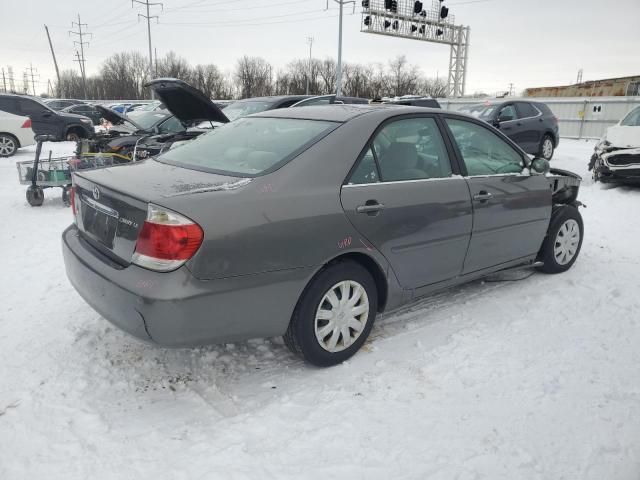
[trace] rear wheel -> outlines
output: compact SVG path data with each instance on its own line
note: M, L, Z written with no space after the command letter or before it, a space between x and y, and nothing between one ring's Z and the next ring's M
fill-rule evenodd
M554 151L554 145L553 138L549 134L545 134L543 138L540 147L540 154L544 159L549 160L553 157Z
M539 259L544 263L538 270L548 273L560 273L568 270L576 261L580 251L582 243L584 230L582 218L580 213L577 208L571 205L563 205L554 212L550 225L547 236L544 241L540 252Z
M30 185L27 190L26 194L26 198L28 202L31 206L42 206L44 199L44 190L39 186Z
M317 366L330 366L338 364L346 360L356 353L368 337L375 319L378 299L375 282L367 270L357 263L349 261L329 266L314 278L299 300L284 338L286 344L291 351L299 355L308 362Z
M14 136L7 134L0 134L0 157L9 157L15 154L18 148L18 142Z

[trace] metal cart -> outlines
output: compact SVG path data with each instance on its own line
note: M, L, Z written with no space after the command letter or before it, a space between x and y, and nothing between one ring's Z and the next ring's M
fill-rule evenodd
M103 168L131 162L130 158L121 155L105 153L97 153L51 158L51 152L46 160L41 160L42 142L50 141L50 137L38 134L35 138L37 142L35 161L16 162L20 184L29 185L26 192L26 199L31 206L42 206L44 199L44 188L62 187L62 200L67 207L70 201L69 192L71 187L73 171Z

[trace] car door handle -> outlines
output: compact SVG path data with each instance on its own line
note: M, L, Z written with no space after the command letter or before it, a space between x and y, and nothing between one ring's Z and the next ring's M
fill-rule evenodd
M386 205L373 201L368 201L365 205L361 205L356 207L356 213L365 213L369 214L376 213L384 209Z
M474 195L473 197L474 201L485 202L493 197L492 193L485 191L480 191L480 192Z

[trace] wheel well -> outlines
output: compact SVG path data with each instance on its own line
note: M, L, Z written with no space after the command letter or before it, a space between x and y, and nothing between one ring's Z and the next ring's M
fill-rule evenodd
M20 148L21 146L19 139L14 135L8 132L0 132L0 135L5 135L10 137L16 142L17 148Z
M386 306L388 297L388 284L386 276L379 264L372 258L365 254L357 252L350 252L337 257L328 262L327 266L346 261L352 261L361 265L370 273L373 278L376 285L378 296L378 312L383 312Z
M65 137L70 133L76 133L81 138L86 138L87 136L85 130L80 126L75 125L67 128L65 132Z
M549 136L551 139L554 145L554 149L557 146L558 142L558 140L554 132L550 130L546 130L543 134L542 136L543 140L545 136Z

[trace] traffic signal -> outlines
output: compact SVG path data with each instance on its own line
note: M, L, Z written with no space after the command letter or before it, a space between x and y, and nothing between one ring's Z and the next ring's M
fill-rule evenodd
M442 30L438 28L436 31L436 35L439 36L440 36L444 33L443 30Z
M371 24L371 20L370 16L366 16L364 19L364 25L369 26Z
M410 29L412 33L415 33L418 29L419 28L415 25L411 25L411 28Z
M393 22L392 27L394 30L398 30L399 26L399 22L397 20Z
M447 18L449 11L448 7L442 6L440 12L440 18L444 19Z
M423 9L423 3L420 1L415 1L413 10L414 14L419 14Z
M362 0L362 7L366 9L368 9L370 6L370 1L368 0Z
M385 20L383 25L385 29L389 28L391 26L391 22L387 20Z

